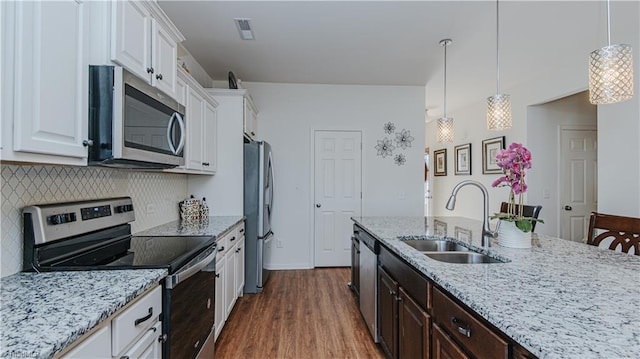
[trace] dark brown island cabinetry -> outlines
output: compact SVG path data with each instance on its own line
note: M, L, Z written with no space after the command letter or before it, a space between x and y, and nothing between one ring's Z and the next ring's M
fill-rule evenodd
M534 359L536 357L508 338L503 333L462 303L447 291L437 285L386 246L381 240L378 257L377 278L377 298L378 336L379 342L387 358L393 359L460 358L493 358ZM360 232L364 229L356 227Z
M417 272L399 260L385 248L381 248L378 270L378 296L379 340L383 350L388 358L414 358L418 359L430 357L430 340L431 320L427 310L427 289L428 283L426 279L421 277Z

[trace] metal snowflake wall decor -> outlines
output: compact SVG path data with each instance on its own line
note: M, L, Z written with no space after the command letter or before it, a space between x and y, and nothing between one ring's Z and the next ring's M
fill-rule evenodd
M399 166L404 165L406 162L406 156L403 154L399 154L395 156L394 159L395 164Z
M415 138L410 135L410 130L403 129L400 133L396 133L396 142L397 146L403 149L406 149L407 147L411 147L411 143L414 139Z
M378 156L385 158L388 156L394 156L393 151L397 149L401 150L405 150L410 147L415 138L411 136L410 131L402 128L402 131L396 132L396 128L395 124L391 122L383 123L383 129L386 134L395 134L395 139L385 137L381 140L377 140L377 144L375 147ZM393 162L399 166L406 164L406 155L402 154L396 154Z
M383 140L379 140L377 141L377 145L375 147L378 152L377 153L378 156L382 156L384 158L388 156L392 156L393 155L393 151L395 147L392 140L385 137Z
M395 130L396 127L395 126L392 122L388 122L383 125L384 132L388 134L392 134Z

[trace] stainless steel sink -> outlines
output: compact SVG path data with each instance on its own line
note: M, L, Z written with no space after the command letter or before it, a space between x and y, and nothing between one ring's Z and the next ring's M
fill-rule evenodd
M424 252L447 252L451 251L460 252L460 251L465 252L470 249L452 242L443 240L403 240L403 242L419 251Z
M483 254L469 251L465 252L424 252L425 255L433 259L444 262L453 263L471 264L476 263L504 263L504 262Z

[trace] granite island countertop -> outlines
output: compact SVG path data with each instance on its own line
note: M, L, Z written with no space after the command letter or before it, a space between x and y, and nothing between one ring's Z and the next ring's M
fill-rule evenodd
M0 358L49 358L71 344L77 339L148 289L158 284L167 274L166 269L138 269L134 270L109 270L52 272L40 273L19 273L0 279Z
M512 249L499 246L493 241L489 250L481 250L482 222L459 217L353 217L354 221L376 237L383 244L526 349L541 358L640 358L640 311L637 304L640 297L640 257L538 234L531 249ZM448 239L508 262L485 264L452 264L431 259L401 241L397 238L409 237L416 239Z
M244 220L244 216L238 215L236 216L210 216L206 220L195 222L191 222L178 220L135 233L134 236L142 237L143 236L208 236L217 237L226 234L232 228L239 223Z

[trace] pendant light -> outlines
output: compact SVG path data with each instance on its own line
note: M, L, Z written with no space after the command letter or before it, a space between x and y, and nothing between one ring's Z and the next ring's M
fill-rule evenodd
M437 120L437 138L438 142L453 142L454 133L454 129L453 125L454 123L453 118L447 117L446 110L447 109L446 104L446 83L446 68L447 70L446 61L446 47L452 43L452 39L444 39L439 42L440 45L444 47L444 111L443 116Z
M629 45L623 44L617 44L611 45L610 10L610 1L607 0L607 33L608 45L590 53L589 62L589 101L595 105L616 103L627 100L633 97L634 92L633 83L633 72L632 49Z
M487 125L489 130L504 130L512 127L512 119L511 110L510 95L500 93L500 80L499 57L499 8L498 1L496 1L496 72L497 88L496 95L492 96L487 99Z

